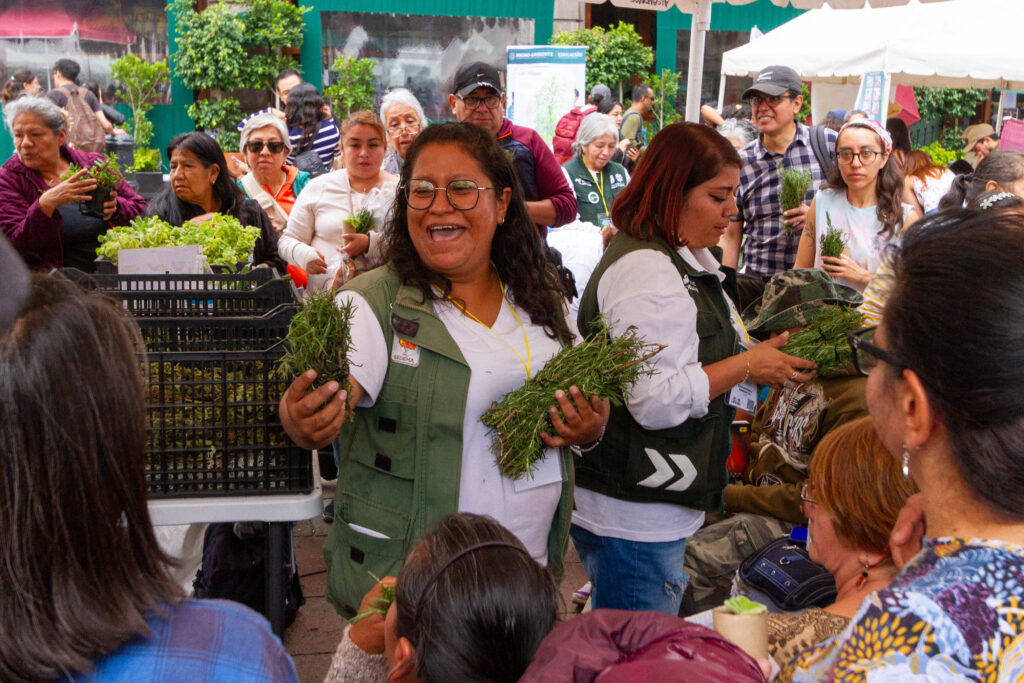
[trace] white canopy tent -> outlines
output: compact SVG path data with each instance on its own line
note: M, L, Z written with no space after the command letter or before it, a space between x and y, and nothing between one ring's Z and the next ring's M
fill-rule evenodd
M689 55L687 85L686 121L699 121L700 96L704 64L705 39L711 23L711 9L714 2L736 5L748 5L757 0L610 0L614 6L645 10L667 10L674 6L678 7L680 11L691 15L691 35ZM897 6L916 1L929 3L944 2L949 0L770 0L777 6L784 7L791 6L798 9L816 9L826 5L838 9L860 9L868 6L876 8ZM605 0L580 0L599 4ZM779 63L771 60L763 65Z
M904 6L849 12L840 12L824 8L805 13L748 44L724 53L722 63L722 94L727 76L754 76L762 67L773 64L784 64L793 68L807 81L832 83L858 82L866 71L883 71L892 85L994 88L1024 91L1024 47L1020 19L1024 5L1020 0L950 0L935 4L910 3Z

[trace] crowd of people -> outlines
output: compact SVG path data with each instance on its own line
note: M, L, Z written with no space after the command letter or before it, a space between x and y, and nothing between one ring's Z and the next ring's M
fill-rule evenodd
M906 127L853 112L829 112L834 124L811 128L795 119L803 103L800 76L785 66L766 67L726 115L704 111L712 125L676 122L647 138L653 89L641 82L625 111L600 84L559 130L573 139L562 165L537 132L509 121L499 72L477 61L458 68L448 99L456 123L430 123L410 90L386 93L378 111L358 111L338 123L317 89L288 69L274 83L282 108L260 110L240 121L240 161L230 161L212 136L185 132L169 142L170 182L148 203L122 181L95 217L78 206L97 185L83 171L105 158L72 144L67 108L85 106L109 133L115 129L77 82L77 64L61 59L54 69L58 92L43 97L34 76L18 72L0 94L16 152L0 169L0 228L31 273L0 310L0 463L0 521L11 533L0 549L1 612L0 680L116 680L158 677L295 681L295 666L262 619L234 603L188 599L171 579L145 507L143 384L137 370L138 329L122 309L47 272L64 266L92 271L100 234L146 214L176 225L224 213L260 230L252 259L352 308L349 379L314 387L314 370L294 378L278 404L281 425L299 447L334 451L338 472L326 543L327 599L346 618L391 593L390 608L347 627L330 666L329 681L702 680L901 680L936 674L1010 681L1024 674L1020 600L1024 586L1024 405L1024 357L1024 154L999 149L994 129L970 127L963 138L978 167L959 176L910 146ZM586 395L570 383L552 392L542 455L527 478L512 480L499 470L482 414L590 333L621 335L630 330L663 347L624 396ZM826 598L793 606L743 583L744 559L801 528L808 528L799 560L834 590ZM701 624L707 612L738 591L768 603L769 658L756 658ZM849 361L827 372L785 349L792 335L833 315L854 312L865 322L847 338ZM558 625L558 584L571 541L587 574L587 613ZM747 465L732 481L726 467L738 412L753 424ZM812 182L799 207L781 210L782 169L806 171ZM822 238L835 231L845 246L838 256L822 254Z

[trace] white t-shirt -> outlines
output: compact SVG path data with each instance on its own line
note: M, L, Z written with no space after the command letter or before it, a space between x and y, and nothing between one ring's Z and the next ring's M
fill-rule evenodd
M541 326L534 325L525 311L515 306L516 320L507 301L491 329L466 316L449 302L434 300L434 309L468 363L471 372L464 417L458 511L492 516L515 534L539 563L546 564L548 537L561 494L563 476L557 449L547 449L544 463L535 464L535 471L552 472L557 481L539 486L540 477L515 482L501 475L492 449L493 433L479 420L485 411L509 392L522 386L527 378L523 360L528 360L532 374L536 374L550 358L562 350L559 342L547 336ZM389 362L389 354L382 330L368 303L357 293L342 290L337 297L338 304L352 300L355 308L351 325L352 349L349 354L352 376L367 392L359 406L372 407L382 387ZM524 341L524 330L529 343L529 352ZM575 334L575 325L570 320L570 327Z
M669 344L652 359L656 374L639 378L626 398L626 405L634 419L645 429L663 429L675 426L689 419L706 416L710 402L708 378L698 359L699 338L696 332L697 307L679 273L668 256L652 249L629 252L607 268L598 285L598 306L609 322L612 335L620 335L633 324L648 342ZM671 542L690 536L703 525L705 512L669 503L624 501L578 487L574 492L576 507L572 522L594 534L638 542ZM689 265L703 271L719 273L719 265L707 249L692 250L682 247L678 252ZM730 303L733 324L741 340L748 338L738 314Z
M834 227L844 234L850 258L863 268L873 273L877 272L879 266L884 258L892 235L880 231L882 226L877 217L877 207L874 205L866 207L854 207L847 201L845 189L827 189L818 191L815 197L815 255L814 268L823 268L822 256L820 252L820 241L828 230L828 220L829 216ZM835 281L862 291L866 285L853 282L841 277L834 277ZM905 218L911 207L903 204Z

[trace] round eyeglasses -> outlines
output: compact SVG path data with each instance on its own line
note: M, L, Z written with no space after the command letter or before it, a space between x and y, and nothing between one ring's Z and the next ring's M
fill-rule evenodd
M480 190L493 190L495 187L479 187L475 181L469 180L453 180L443 187L437 187L429 181L413 179L403 188L406 194L408 206L413 209L422 210L429 209L432 205L438 191L444 191L451 207L457 210L466 211L473 209L478 204Z
M864 165L870 164L881 152L874 150L863 150L859 152L855 152L849 149L842 149L837 152L837 156L839 163L846 165L851 164L854 157L859 158L861 164Z
M779 105L780 102L785 99L794 99L791 95L785 94L787 95L753 95L750 99L751 107L755 110L763 103L773 108Z
M413 134L418 132L421 126L418 122L414 123L408 122L403 123L397 122L387 127L387 129L389 134L394 137L403 134Z

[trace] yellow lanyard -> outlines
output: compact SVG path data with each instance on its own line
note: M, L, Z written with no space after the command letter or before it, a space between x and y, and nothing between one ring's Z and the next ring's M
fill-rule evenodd
M601 171L596 174L588 168L588 170L593 178L597 187L604 208L604 212L607 217L608 214L608 209L603 191L603 182Z
M510 348L520 360L524 367L527 381L531 377L532 363L529 347L528 337L524 325L512 306L511 302L507 299L504 284L499 280L499 286L501 290L503 301L507 304L510 311L517 321L523 334L526 354L525 358L509 343L492 329L486 325L464 307L449 296L445 295L447 300L457 308L465 315L487 329Z

